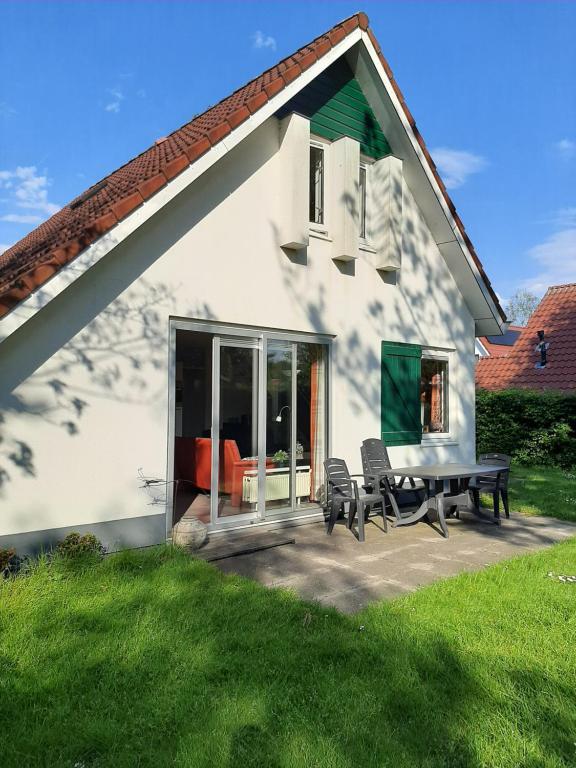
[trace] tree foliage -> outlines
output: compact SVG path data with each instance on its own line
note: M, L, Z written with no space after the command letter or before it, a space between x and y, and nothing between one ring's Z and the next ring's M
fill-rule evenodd
M523 326L527 324L529 318L538 305L539 301L538 297L529 291L524 289L519 289L512 295L506 304L505 309L508 320L512 323Z

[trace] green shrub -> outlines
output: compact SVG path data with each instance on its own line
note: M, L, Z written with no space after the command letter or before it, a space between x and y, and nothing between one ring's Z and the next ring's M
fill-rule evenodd
M8 578L9 576L16 575L23 567L27 559L27 558L18 556L14 548L6 549L0 548L0 577Z
M0 549L0 571L4 572L3 571L9 566L10 562L15 554L15 550L11 548L12 549Z
M476 396L476 426L477 448L479 453L496 451L511 455L519 463L531 465L552 466L568 469L576 467L576 396L550 391L518 390L511 389L494 392L478 389Z
M93 534L89 533L82 535L76 532L71 532L56 546L56 555L64 560L73 561L71 560L101 559L105 553L105 549L97 537Z

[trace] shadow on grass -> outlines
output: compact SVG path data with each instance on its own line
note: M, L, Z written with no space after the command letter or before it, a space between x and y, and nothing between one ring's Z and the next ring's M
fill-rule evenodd
M572 751L569 717L557 718L555 702L574 693L526 668L511 669L507 681L510 703L503 707L466 654L440 633L391 604L379 604L356 618L302 602L288 592L270 590L237 577L226 577L211 567L169 549L118 554L95 568L74 576L44 569L4 587L0 617L4 645L0 663L0 714L4 742L2 766L226 766L230 768L297 766L411 766L562 765ZM502 714L502 708L512 711L527 689L535 704L513 726ZM492 740L501 748L504 737L507 751L490 753ZM545 751L549 762L537 762Z

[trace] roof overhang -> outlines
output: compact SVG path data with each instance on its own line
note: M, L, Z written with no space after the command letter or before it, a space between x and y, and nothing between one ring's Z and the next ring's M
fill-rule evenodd
M411 189L418 191L417 202L436 242L459 287L467 306L475 321L476 335L503 334L507 324L473 255L462 235L459 224L449 206L397 93L376 51L369 33L362 30L361 37L363 45L359 47L356 65L356 75L396 155L404 161L403 168L404 176ZM377 88L378 79L382 82L384 90Z

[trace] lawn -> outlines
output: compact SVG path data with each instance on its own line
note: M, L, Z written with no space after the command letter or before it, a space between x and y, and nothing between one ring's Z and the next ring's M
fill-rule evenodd
M547 467L543 468L524 467L513 465L510 477L510 505L513 510L529 514L535 514L549 516L576 522L576 469L569 471Z
M576 539L539 553L447 580L396 601L377 603L353 617L300 601L290 592L269 590L241 578L225 576L211 566L168 547L120 553L81 573L41 564L31 575L0 584L0 706L1 760L2 768L52 766L67 768L169 766L202 768L367 767L547 767L576 765L576 584L563 583L546 575L576 573Z

